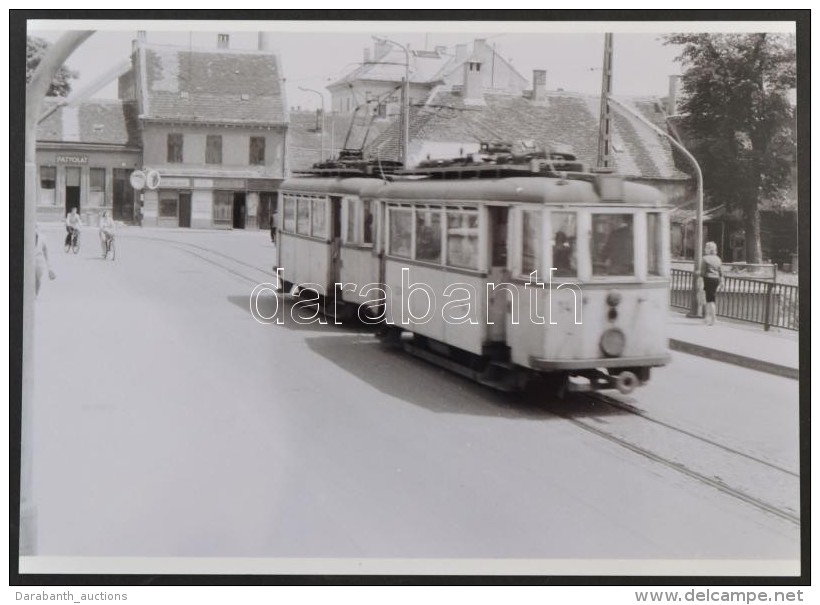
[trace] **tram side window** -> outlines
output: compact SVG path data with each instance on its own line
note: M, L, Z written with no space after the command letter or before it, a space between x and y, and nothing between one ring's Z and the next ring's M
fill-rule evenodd
M296 230L298 234L306 235L310 235L310 199L300 197L297 201L297 221Z
M592 225L591 252L594 276L629 276L634 275L634 255L633 216L626 214L593 214L592 219Z
M659 276L663 275L662 256L662 244L661 217L660 213L651 212L647 214L647 249L648 271L648 275Z
M576 253L577 229L576 214L572 212L552 212L552 267L556 269L553 274L558 277L571 277L577 275L577 257Z
M412 253L412 210L408 208L389 208L389 254L400 257L406 258L410 258Z
M327 218L326 214L327 202L325 199L317 198L312 200L312 236L320 238L327 238Z
M342 199L346 207L347 217L345 240L346 243L351 244L358 243L356 236L357 212L357 200L352 197L346 197Z
M417 208L416 213L416 260L441 263L442 238L441 223L441 210Z
M521 271L523 275L528 275L538 269L539 251L541 248L541 211L535 211L525 210L522 212Z
M284 223L283 225L284 231L292 233L295 232L296 222L296 200L290 196L286 196L284 200L283 215Z
M479 220L477 211L453 210L447 210L447 264L455 267L478 270L479 254Z

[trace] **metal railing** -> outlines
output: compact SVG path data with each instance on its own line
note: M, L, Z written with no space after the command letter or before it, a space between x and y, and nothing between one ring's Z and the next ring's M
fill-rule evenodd
M717 294L717 315L722 317L762 324L765 330L774 327L799 330L799 290L798 286L753 279L728 276L724 276L722 284ZM676 308L689 309L691 305L693 271L671 269L670 304Z

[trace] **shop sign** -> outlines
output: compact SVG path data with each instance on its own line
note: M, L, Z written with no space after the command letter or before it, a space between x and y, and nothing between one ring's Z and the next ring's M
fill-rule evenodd
M87 155L82 155L56 154L56 163L60 164L83 165L87 165L89 159Z

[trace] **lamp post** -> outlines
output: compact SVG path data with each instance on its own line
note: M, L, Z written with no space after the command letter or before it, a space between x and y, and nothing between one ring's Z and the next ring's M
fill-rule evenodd
M656 126L638 112L609 95L609 100L637 118L643 123L662 136L667 138L673 146L677 149L688 159L695 169L697 192L696 221L693 279L692 288L692 296L689 317L698 317L697 293L698 289L697 282L697 276L700 270L702 260L703 242L703 178L701 169L697 161L691 153L673 137Z
M407 168L409 139L409 59L410 53L407 47L387 38L380 38L374 36L373 40L389 43L402 49L405 54L405 73L403 85L403 89L402 110L401 114L402 124L401 136L402 140L401 149L401 160L405 168Z
M324 161L325 149L325 113L324 96L320 92L313 89L302 87L300 85L299 89L306 92L312 92L320 96L321 104L321 121L320 125L321 141L320 162Z

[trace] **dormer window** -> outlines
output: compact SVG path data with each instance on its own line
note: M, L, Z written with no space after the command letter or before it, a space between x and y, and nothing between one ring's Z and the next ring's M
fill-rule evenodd
M185 100L189 99L189 92L187 91L180 91L180 98Z
M250 95L246 93L244 93L240 95L241 100L244 101L248 101L250 97Z

